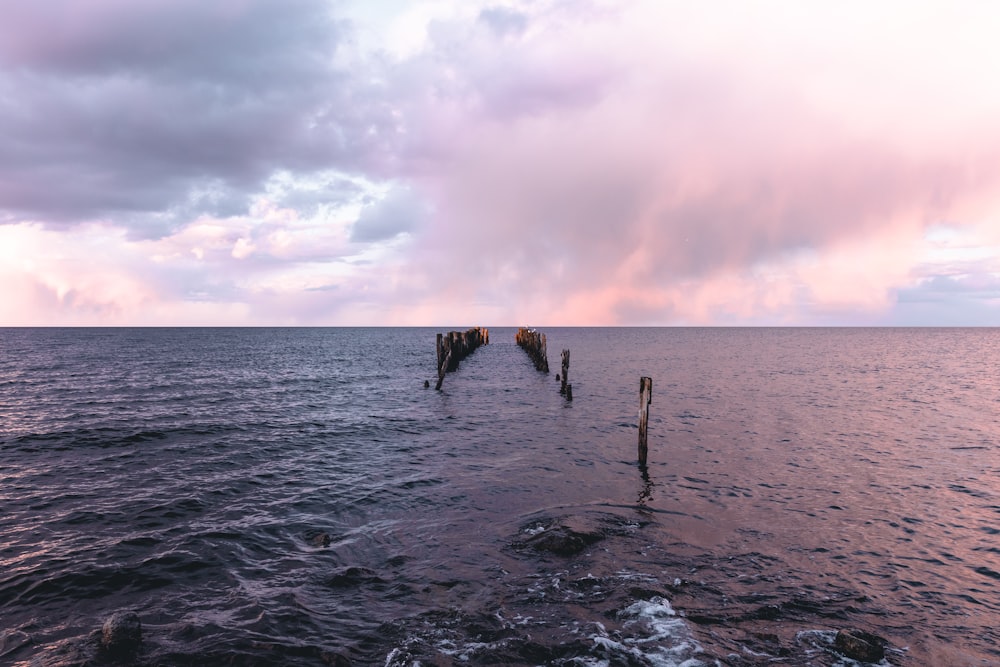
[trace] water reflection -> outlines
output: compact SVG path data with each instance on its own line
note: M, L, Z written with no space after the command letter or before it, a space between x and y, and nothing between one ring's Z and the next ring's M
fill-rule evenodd
M652 492L654 485L651 479L647 465L640 464L639 469L643 485L639 492L637 503L640 506L644 506L649 502L653 501Z

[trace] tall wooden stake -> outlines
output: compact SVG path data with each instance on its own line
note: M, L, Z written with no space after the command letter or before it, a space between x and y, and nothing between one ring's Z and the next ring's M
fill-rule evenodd
M639 434L638 437L638 459L640 466L646 466L648 449L647 444L648 407L651 403L652 383L651 378L643 376L640 380Z
M563 349L561 356L561 383L560 394L566 394L567 388L569 364L570 360L570 349Z
M436 390L440 390L442 386L444 378L451 360L451 338L438 333L437 338L438 374L438 380L436 384Z

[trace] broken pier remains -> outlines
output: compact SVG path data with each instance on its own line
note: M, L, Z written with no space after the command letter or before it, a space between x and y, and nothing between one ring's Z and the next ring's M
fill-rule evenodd
M489 343L489 334L488 329L481 327L474 327L463 332L453 331L446 334L437 333L437 354L438 378L436 389L440 390L446 373L456 370L462 360L482 345Z
M548 373L549 369L547 358L546 341L546 336L534 329L520 327L516 335L516 341L519 346L526 351L533 362L537 370Z

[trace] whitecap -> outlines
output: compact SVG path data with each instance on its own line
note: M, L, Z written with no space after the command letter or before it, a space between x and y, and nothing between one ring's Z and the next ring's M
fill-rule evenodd
M678 616L667 600L661 597L654 597L648 600L640 600L623 609L618 615L624 622L620 631L611 636L598 624L596 632L590 636L596 650L611 662L634 661L659 667L705 667L708 663L696 657L704 652L684 620Z

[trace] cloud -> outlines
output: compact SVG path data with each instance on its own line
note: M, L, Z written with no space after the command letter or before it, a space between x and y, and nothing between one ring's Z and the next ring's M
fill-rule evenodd
M193 214L233 215L246 211L254 193L278 170L308 176L317 171L376 171L392 125L366 76L350 71L349 27L334 18L324 0L195 2L191 0L135 3L118 0L54 1L40 3L16 2L6 10L0 33L0 123L5 129L0 144L0 216L10 221L35 220L49 226L67 226L83 220L114 220L139 236L161 235Z
M1000 197L1000 93L990 84L1000 55L989 27L1000 10L962 3L788 5L784 2L528 1L385 3L244 0L127 2L123 0L16 0L0 25L0 220L23 254L11 257L5 276L22 290L6 321L30 311L38 321L184 321L429 324L462 313L478 322L555 324L874 323L932 316L904 304L943 302L974 284L987 285L974 317L1000 323L1000 307L989 297L993 264L957 255L931 232L945 223L979 251L996 248ZM101 249L102 266L87 263L77 248Z
M821 11L811 17L793 13L791 25L763 26L761 32L738 31L733 20L673 3L647 3L591 21L557 13L534 17L517 37L439 25L424 59L448 64L435 95L410 115L429 119L423 128L436 168L419 176L425 189L434 193L435 226L417 241L414 271L435 272L442 279L477 274L484 286L466 285L455 301L507 303L506 321L551 320L613 322L716 321L736 294L761 294L759 267L788 284L752 300L753 309L739 308L742 322L770 318L793 321L829 310L847 317L890 309L896 291L916 279L910 269L920 254L914 246L926 226L942 219L990 214L982 198L1000 187L1000 140L985 110L1000 111L995 98L976 89L959 89L947 108L927 105L929 92L958 66L977 62L981 54L956 43L931 82L914 76L928 59L923 40L932 35L932 17L920 15L916 32L891 45L888 57L868 26L853 29L859 14ZM886 93L881 75L905 66L910 69ZM705 306L689 309L679 293L693 288ZM795 28L829 31L807 38ZM782 20L778 11L752 21ZM857 50L840 56L853 36ZM710 24L701 29L685 22L691 19ZM800 263L803 256L815 257L812 267ZM715 38L712 27L733 40Z
M290 0L281 4L227 0L204 4L191 0L153 0L138 4L124 0L48 0L34 3L16 2L5 13L6 19L0 31L0 54L5 62L19 68L73 76L137 75L141 78L172 79L186 84L203 81L247 88L257 87L262 76L268 82L295 75L289 84L294 86L322 73L339 37L338 26L326 14L323 4L310 0Z
M325 219L301 219L294 211L279 208L267 201L256 202L250 215L232 219L201 218L165 237L155 239L131 239L122 228L101 224L80 225L68 230L47 229L37 223L0 226L0 278L11 290L0 303L0 320L10 325L174 325L250 325L262 322L290 325L322 324L333 318L352 318L361 307L371 316L380 309L364 293L385 292L386 280L379 275L357 274L356 265L369 261L366 249L353 248L347 239L348 219L337 225Z
M898 324L972 324L995 323L995 313L1000 307L1000 235L998 225L994 224L956 226L949 224L934 225L926 230L923 251L913 270L915 280L899 290L893 321Z
M499 36L516 35L522 34L530 22L525 14L510 8L501 6L493 6L482 9L479 13L478 19L485 24Z
M357 220L352 227L350 239L356 242L369 242L390 240L401 234L414 232L428 215L425 204L409 190L405 188L394 188L379 200L363 208Z

